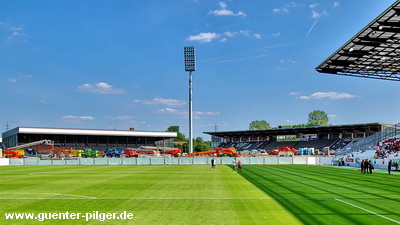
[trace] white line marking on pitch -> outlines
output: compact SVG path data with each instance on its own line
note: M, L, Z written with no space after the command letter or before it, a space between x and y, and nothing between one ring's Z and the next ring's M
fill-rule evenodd
M284 198L262 197L95 197L76 195L65 194L49 193L24 193L4 192L0 192L0 196L2 194L38 194L47 195L45 194L52 195L62 195L74 197L80 197L78 198L47 198L37 197L39 198L31 197L0 197L0 199L87 199L108 200L276 200L280 199L289 200L299 200L306 199L310 200L317 199L333 199L331 198Z
M0 196L2 194L9 194L30 195L56 195L67 196L76 197L92 199L96 199L96 197L87 196L79 195L66 194L54 193L31 193L13 192L0 192ZM0 198L3 199L37 199L35 198ZM42 198L36 198L39 199L44 199ZM52 199L50 198L45 198L48 199Z
M400 222L395 220L379 214L374 212L361 207L350 203L337 198L334 199L336 200L349 205L362 210L372 214L383 218L389 220L398 224L400 224Z

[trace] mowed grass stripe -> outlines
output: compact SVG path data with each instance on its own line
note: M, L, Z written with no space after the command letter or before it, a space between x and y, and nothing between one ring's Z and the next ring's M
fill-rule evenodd
M328 168L321 168L322 172L320 173L316 170L309 171L310 167L306 167L304 171L300 174L296 171L293 170L293 167L289 167L284 171L280 168L281 172L292 174L299 183L301 181L297 178L304 178L301 180L306 180L310 178L310 174L314 174L316 183L310 182L303 183L303 185L311 186L315 191L314 193L326 194L329 196L348 199L354 203L360 205L360 204L372 210L378 210L382 213L389 213L392 211L393 215L398 215L395 208L387 208L386 204L393 205L397 205L400 201L398 189L390 188L397 185L395 183L393 186L389 185L393 178L389 176L384 176L383 174L377 175L377 180L381 180L387 178L386 185L382 187L382 182L375 182L375 175L368 174L360 174L354 170L352 176L346 176L341 174L342 170L334 167ZM333 178L325 173L326 169L336 171L336 172ZM375 199L385 199L385 204L376 203ZM351 187L346 184L352 182L354 183ZM327 189L330 185L333 188ZM358 186L354 185L356 183L360 184ZM342 174L346 174L346 170L345 172Z
M273 199L238 174L232 172L228 166L218 166L216 171L211 171L209 166L66 166L24 166L20 167L2 167L0 174L7 174L0 186L0 192L9 194L0 194L0 197L7 198L0 206L1 212L78 212L83 213L95 211L104 212L118 212L125 211L134 213L134 219L129 221L114 221L102 222L102 224L202 224L206 223L217 224L301 224L298 220ZM57 224L78 224L83 221L59 220ZM55 220L41 222L29 221L29 224L54 224ZM0 223L9 225L11 221L5 221L4 216L0 214ZM72 195L94 197L98 199L84 199L73 197ZM14 220L11 224L27 224L27 222ZM49 193L49 196L35 196L35 193ZM91 221L84 224L98 224L100 221ZM25 197L25 199L12 199L20 197ZM43 199L28 199L38 197ZM16 193L25 193L20 196ZM59 194L65 194L62 198ZM36 174L47 174L42 176Z
M386 216L398 221L399 217L399 212L396 207L386 207L389 205L397 206L400 198L398 190L389 189L386 187L398 179L382 174L360 174L355 170L318 166L294 165L288 165L284 166L276 165L254 165L250 166L246 166L242 175L268 194L273 197L300 219L304 224L359 224L360 222L367 222L363 224L374 224L377 222L384 224L390 224L391 222L375 216L364 211L358 210L342 203L331 199L332 198L338 198L345 199L351 203ZM376 177L378 182L374 183Z

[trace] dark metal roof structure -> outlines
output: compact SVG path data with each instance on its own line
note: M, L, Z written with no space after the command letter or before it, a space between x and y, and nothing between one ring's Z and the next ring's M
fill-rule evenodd
M358 33L316 68L317 72L350 76L397 81L400 81L400 0L398 0Z
M282 135L301 133L307 134L316 133L361 133L365 132L370 133L374 133L382 130L382 126L394 126L390 124L382 123L377 122L377 123L354 124L346 125L337 125L325 126L307 127L287 128L283 128L260 130L254 130L232 131L223 131L207 132L203 132L203 133L215 136L222 137L243 136L247 136Z

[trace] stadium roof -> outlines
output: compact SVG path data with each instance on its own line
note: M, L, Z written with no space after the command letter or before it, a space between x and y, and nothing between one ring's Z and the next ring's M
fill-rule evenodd
M146 131L124 130L112 130L90 129L81 129L59 128L52 128L30 127L17 127L13 129L3 133L3 138L7 137L21 133L30 134L40 134L63 135L83 135L106 136L121 136L144 137L158 137L173 138L177 137L177 133L175 132Z
M350 76L397 81L400 81L400 0L398 0L369 24L335 52L316 68L317 72Z
M319 133L331 133L335 132L362 133L367 131L374 133L380 131L384 125L391 126L395 126L391 124L381 123L368 123L364 124L339 125L338 125L325 126L305 127L283 128L270 129L260 130L254 130L232 131L224 131L206 132L203 133L207 134L212 135L220 137L235 136L254 136L261 135L259 136L268 135L286 135L300 133L306 134Z

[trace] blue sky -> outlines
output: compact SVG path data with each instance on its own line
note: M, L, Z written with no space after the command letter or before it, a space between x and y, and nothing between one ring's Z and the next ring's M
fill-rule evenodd
M194 135L210 139L203 131L246 130L252 120L265 120L273 126L306 123L309 111L318 110L326 111L333 125L376 122L399 123L399 95L397 82L321 74L314 70L317 66L394 2L394 0L317 0L313 1L255 0L250 1L236 0L215 1L211 0L150 0L146 1L118 0L52 1L15 0L3 2L0 12L0 88L2 107L0 114L0 131L5 132L7 122L9 127L26 126L106 129L128 129L132 127L138 130L163 131L169 126L178 125L183 133L188 135L188 75L183 66L183 46L196 46L197 70L193 74Z

